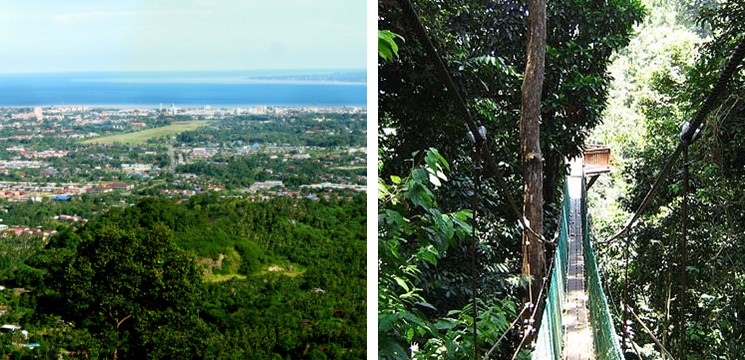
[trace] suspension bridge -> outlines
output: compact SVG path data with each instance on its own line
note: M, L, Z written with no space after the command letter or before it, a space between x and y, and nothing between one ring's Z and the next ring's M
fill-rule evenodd
M624 358L618 333L615 329L603 289L595 257L587 211L586 193L599 174L606 172L607 162L606 151L585 151L584 161L575 161L565 184L563 206L557 243L544 310L536 339L536 345L532 355L532 359L565 359L569 360L588 359L619 360ZM687 222L688 164L688 148L698 137L704 125L704 120L725 93L726 84L730 80L745 56L745 38L739 42L706 99L692 119L683 126L678 144L657 176L652 186L631 218L621 230L605 241L613 241L628 233L667 179L674 166L682 154L683 160L683 200L681 204L682 220L682 269L686 266L685 248L688 226ZM672 358L665 348L652 336L659 348L668 358ZM685 335L685 319L681 318L678 332ZM597 158L606 156L602 161L606 165L598 167ZM685 272L681 272L683 285L685 283ZM680 296L685 304L684 290ZM681 345L681 355L686 349Z
M596 179L598 174L607 171L607 156L605 166L595 163L586 156L585 165L581 160L573 162L571 172L565 183L563 205L556 251L549 284L545 307L532 358L537 360L550 359L582 360L589 359L623 359L619 340L614 329L607 301L604 295L591 241L590 223L588 219L586 196L588 185L587 178Z
M563 359L570 360L585 359L618 360L624 359L621 342L636 350L632 342L623 342L615 328L599 273L591 238L591 228L587 210L587 190L607 168L608 151L585 151L584 161L575 162L565 184L562 213L555 253L550 267L548 288L544 288L546 300L531 359ZM491 174L502 193L509 208L515 215L523 231L531 231L509 190L502 171L488 146L485 129L474 117L416 11L409 0L400 0L404 16L413 26L415 35L424 43L427 55L434 66L434 71L447 89L458 115L464 119L469 140L474 144L474 160L478 180L482 170ZM703 128L705 118L719 103L726 92L727 83L731 80L745 57L745 39L740 39L709 93L694 116L684 126L680 134L680 141L657 176L654 183L632 216L620 231L604 242L611 242L628 233L663 185L679 158L683 155L684 199L681 205L683 218L687 220L688 164L688 148L697 139ZM667 358L673 358L637 317L640 324ZM682 345L685 337L685 319L681 316L679 330ZM682 248L684 253L687 240L687 224L683 220ZM606 165L598 167L594 161L599 158ZM681 345L679 350L681 355L685 353L685 346ZM685 268L686 261L683 255L681 269ZM474 322L474 337L478 333ZM477 306L473 306L475 320ZM681 293L685 305L684 289ZM629 308L629 314L636 316Z

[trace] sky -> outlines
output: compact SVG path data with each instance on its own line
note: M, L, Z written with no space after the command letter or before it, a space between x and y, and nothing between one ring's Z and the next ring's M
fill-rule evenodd
M360 0L40 0L0 0L0 73L103 71L156 71L304 69L364 69L366 64L366 0Z

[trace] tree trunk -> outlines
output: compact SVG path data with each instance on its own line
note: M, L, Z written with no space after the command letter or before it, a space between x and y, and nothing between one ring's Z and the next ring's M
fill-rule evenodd
M529 0L527 59L524 80L522 86L522 104L520 126L521 153L524 175L524 215L527 219L533 232L523 231L522 252L522 269L523 275L531 280L525 301L537 306L536 317L532 319L533 329L538 329L543 306L538 298L545 274L546 268L544 245L535 234L543 234L543 170L542 155L540 147L540 120L541 110L540 106L544 77L546 37L546 0ZM535 333L531 333L528 337L528 343L534 338Z

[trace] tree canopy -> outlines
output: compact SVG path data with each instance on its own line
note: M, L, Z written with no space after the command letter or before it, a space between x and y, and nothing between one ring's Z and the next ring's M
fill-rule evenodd
M379 204L379 246L401 245L380 249L381 254L396 255L383 259L392 270L396 263L413 272L398 275L407 286L381 280L379 290L391 308L401 306L414 316L410 320L387 316L380 332L391 355L418 343L421 358L431 354L429 346L440 346L453 358L467 357L473 353L511 355L520 343L517 332L491 350L498 337L489 338L509 324L499 321L512 314L520 294L519 262L520 256L520 232L516 225L518 217L506 203L506 194L489 170L477 189L474 155L456 93L460 95L473 119L487 129L488 152L500 163L511 198L521 198L522 168L519 155L518 121L520 114L520 90L527 37L526 2L465 0L447 1L420 0L412 2L456 87L444 82L431 52L410 18L396 1L379 2L379 28L391 32L380 35L384 50L379 63L379 136L382 184L399 190L404 199L381 197ZM555 213L567 159L580 155L590 132L600 121L606 102L610 77L607 72L613 52L627 45L632 34L632 26L641 21L645 12L639 1L571 1L548 1L546 67L541 104L541 145L544 155L544 212ZM465 209L472 210L478 239L458 238L446 220L434 220ZM477 296L478 319L493 319L494 328L485 331L477 346L472 339L473 314L472 295ZM431 155L433 146L450 167L446 180L436 178L440 170ZM399 216L428 230L424 234L400 224ZM422 299L426 305L398 302L395 298ZM425 320L409 327L414 333L400 332L415 318ZM447 235L449 246L440 249L440 231ZM476 246L479 266L472 268L472 247ZM462 332L455 340L444 334L455 328ZM556 228L555 221L546 225L547 238ZM431 171L418 169L425 162Z
M690 179L686 217L682 206L684 199L683 164L680 160L649 208L629 235L610 243L599 246L610 287L609 293L629 294L628 298L620 298L615 302L630 305L667 349L680 359L716 358L721 359L739 359L745 354L742 342L742 275L745 268L737 255L745 250L740 246L743 220L741 189L745 179L742 135L745 86L743 71L742 66L728 82L725 93L706 118L701 137L689 147ZM598 234L601 239L618 230L626 219L625 213L637 208L678 141L681 130L700 108L736 45L743 40L745 11L739 1L696 2L696 6L680 1L651 2L658 16L649 20L640 31L640 35L613 67L625 75L614 87L620 101L609 108L607 125L596 135L618 150L616 161L621 170L599 186L592 212L597 214ZM637 330L639 325L633 324L637 336L634 340L646 357L658 356L660 350L647 333ZM683 239L683 221L688 223L687 239ZM612 131L613 127L620 129L636 128L640 131ZM618 311L618 319L625 315Z
M78 227L70 227L51 238L43 249L36 247L31 254L20 254L15 264L8 264L6 285L31 290L10 297L15 305L5 319L23 324L42 350L14 350L28 355L43 352L45 357L57 359L60 354L76 353L95 358L139 359L143 358L184 359L285 358L361 358L365 352L366 295L365 274L365 208L363 196L325 202L278 198L264 203L206 193L182 202L161 198L146 198L126 208L113 209Z

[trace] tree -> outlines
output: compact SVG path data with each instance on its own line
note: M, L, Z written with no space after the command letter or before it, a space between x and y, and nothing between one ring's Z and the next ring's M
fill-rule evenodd
M450 311L445 315L438 315L429 298L422 291L423 274L435 265L451 251L463 245L469 238L473 229L467 221L473 216L467 209L445 214L441 211L433 190L448 179L445 174L451 168L436 149L430 149L425 153L426 164L413 167L409 175L403 178L393 175L390 183L379 178L379 235L378 244L380 260L378 290L379 356L383 358L406 359L411 348L412 358L427 359L434 357L469 358L471 354L482 354L486 352L484 344L493 344L509 327L507 317L515 317L515 303L508 300L481 300L477 319L489 321L477 321L481 348L473 342L473 320L470 304L461 309Z
M161 224L150 230L124 229L113 223L103 223L95 228L84 232L76 249L60 264L62 268L50 271L52 279L48 284L56 293L56 298L63 307L59 310L65 319L87 329L99 343L103 353L108 353L114 358L140 358L155 351L169 353L177 357L194 356L193 350L199 345L192 336L185 337L182 333L192 333L200 327L196 315L201 295L200 287L202 272L196 265L194 258L176 247L170 230Z
M542 301L537 297L543 285L542 279L546 276L546 261L543 241L540 236L543 232L543 160L540 143L541 98L543 87L545 60L546 34L546 5L545 0L530 0L529 5L527 58L524 78L522 86L520 130L521 157L523 166L524 198L524 213L531 231L524 231L522 245L522 274L529 279L527 303L537 306ZM536 330L540 325L540 320L532 319ZM541 314L542 310L535 312Z
M684 192L679 162L629 236L598 247L603 255L611 294L628 293L624 303L634 308L664 346L679 359L717 358L722 359L740 359L745 355L743 344L743 281L745 264L738 255L743 253L743 216L742 185L745 181L745 161L742 137L745 132L744 110L745 83L741 64L739 70L728 83L725 93L707 118L700 138L690 146L690 190L688 196L688 248L696 251L681 252L678 244L682 238L681 223L684 219L682 204ZM628 67L619 82L628 89L626 108L614 109L614 113L638 112L639 141L629 141L627 136L608 136L624 146L623 178L615 184L625 193L619 204L627 211L635 211L678 141L682 125L693 117L711 91L716 78L738 42L743 41L745 10L741 1L717 1L701 7L696 24L703 28L687 28L678 23L648 24L640 30L640 43L655 44L646 49L636 46L621 59ZM654 13L668 19L681 18L667 2L657 3ZM616 232L629 217L617 218L603 233ZM643 332L633 340L642 348L653 340ZM711 33L713 38L703 41L694 33ZM681 268L688 274L685 286L679 273ZM613 118L608 123L629 132ZM660 38L666 38L668 44L661 46Z

